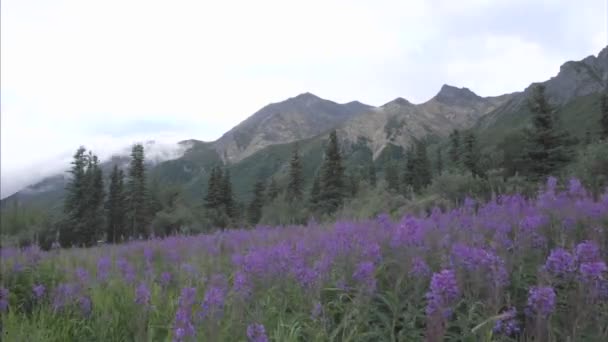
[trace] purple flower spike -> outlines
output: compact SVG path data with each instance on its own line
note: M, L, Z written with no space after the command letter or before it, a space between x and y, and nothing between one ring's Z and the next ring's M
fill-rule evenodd
M135 294L136 299L135 300L136 303L145 307L149 306L150 302L150 298L151 296L150 291L145 283L142 282L137 288Z
M554 290L552 287L542 286L533 287L529 290L527 313L530 315L538 315L542 317L546 317L552 313L555 307L555 303L556 295Z
M570 274L576 270L575 261L573 255L561 248L553 249L547 260L544 267L546 271L552 275L560 277L566 276Z
M41 284L39 284L33 286L32 290L36 299L38 300L42 298L46 290L45 286Z
M429 317L439 313L444 317L449 317L451 314L450 306L454 303L459 296L460 292L458 286L455 273L453 270L442 270L441 272L433 274L430 287L430 291L426 294L427 301L428 300L426 312Z
M268 340L264 326L262 324L254 323L249 325L247 329L247 333L248 341L251 342L268 342Z
M5 288L0 288L0 312L6 312L8 308L9 303L8 300L9 294L9 290Z
M493 331L496 334L501 334L507 336L513 336L520 332L520 326L518 320L516 319L517 311L514 307L509 309L503 313L501 318L496 321Z

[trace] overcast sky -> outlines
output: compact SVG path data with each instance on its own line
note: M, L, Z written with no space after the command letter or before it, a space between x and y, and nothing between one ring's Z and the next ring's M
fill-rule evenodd
M521 90L531 82L544 80L556 74L563 62L597 54L608 42L608 9L606 0L563 1L499 0L366 0L246 1L2 0L1 9L1 196L6 196L38 178L65 168L73 151L82 143L104 156L136 141L154 139L169 143L188 138L213 140L266 104L280 101L306 91L337 102L356 100L377 106L401 96L417 104L431 98L444 83L468 87L483 97Z

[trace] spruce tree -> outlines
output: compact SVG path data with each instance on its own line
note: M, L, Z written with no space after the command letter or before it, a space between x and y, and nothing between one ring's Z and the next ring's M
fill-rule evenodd
M210 172L209 178L208 182L206 195L204 199L205 204L205 208L210 209L220 209L222 205L222 184L221 169L218 167L213 167Z
M233 219L237 216L234 198L232 188L231 178L229 169L226 169L221 177L221 194L222 204L224 212L228 218Z
M427 153L426 144L425 142L420 141L416 143L415 155L414 174L414 191L419 192L424 188L428 186L431 182L432 177L430 164Z
M296 143L293 150L292 155L290 162L289 177L289 181L287 187L286 199L290 202L301 200L302 196L303 179L302 172L302 166L299 154L299 147L297 143Z
M569 141L568 134L558 129L554 112L547 100L545 94L545 86L539 85L533 89L532 97L529 102L529 108L533 114L532 127L528 135L528 140L527 155L529 166L529 178L536 180L542 180L548 176L556 174L571 158L571 153L568 145Z
M608 142L608 89L601 97L600 106L601 118L600 122L601 130L601 136L602 140L607 140Z
M395 191L395 192L399 191L400 185L399 173L398 171L397 162L392 160L388 162L385 168L385 182L386 180L388 190Z
M129 170L129 177L127 186L128 192L128 217L129 235L133 237L143 236L147 238L148 210L146 182L144 162L145 158L143 145L139 144L135 144L132 148L130 165Z
M442 152L441 147L438 147L436 151L436 170L438 175L442 174L443 170L443 163Z
M268 201L272 201L277 198L280 192L280 190L275 178L271 178L267 191L267 195L266 196L268 200Z
M309 200L309 207L312 212L316 212L320 209L321 199L321 183L319 175L316 175L313 181L313 183L310 191Z
M463 165L467 170L471 172L474 177L478 176L480 175L478 166L479 162L479 156L477 148L477 144L475 135L471 131L465 135L464 139L463 154Z
M460 134L459 130L455 129L449 136L450 144L449 154L451 162L455 165L459 165L458 164L460 160Z
M262 215L262 209L264 205L265 200L264 196L265 188L264 182L262 180L258 180L254 186L253 193L253 197L249 205L248 210L248 219L249 223L253 225L257 224L260 220Z
M85 222L82 243L86 246L92 246L103 236L104 230L104 221L103 208L105 195L104 190L103 175L99 163L98 157L90 151L87 160L87 168L85 172L86 186L86 195L85 199L86 205L86 214L83 220Z
M84 228L84 218L86 214L86 198L87 184L85 175L87 163L86 147L81 146L73 156L72 167L70 171L71 178L66 187L66 196L64 202L64 209L65 219L60 228L60 242L63 247L67 247L80 244Z
M120 241L126 234L125 228L126 224L126 202L124 188L124 172L115 164L110 177L110 183L108 196L105 207L106 211L106 238L108 242L115 243Z
M372 162L369 167L368 170L368 177L371 187L376 187L377 180L376 169L374 163Z
M407 192L407 189L411 188L415 190L419 188L417 184L418 180L416 176L417 165L416 152L414 148L411 145L407 150L405 154L405 160L403 173L401 179L401 188L403 192Z
M344 168L342 164L342 158L340 152L336 131L335 130L330 133L329 142L325 151L324 162L321 169L321 208L324 213L333 213L342 205L345 193L344 178Z

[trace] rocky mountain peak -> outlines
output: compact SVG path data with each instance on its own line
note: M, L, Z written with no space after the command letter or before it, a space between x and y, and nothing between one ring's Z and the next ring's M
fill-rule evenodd
M397 98L383 105L382 107L385 108L399 106L397 107L406 106L412 106L414 105L407 100L401 97L397 97Z
M443 103L448 104L456 104L460 102L467 102L480 99L482 98L467 88L466 87L460 88L445 84L441 88L439 92L434 98L436 100Z

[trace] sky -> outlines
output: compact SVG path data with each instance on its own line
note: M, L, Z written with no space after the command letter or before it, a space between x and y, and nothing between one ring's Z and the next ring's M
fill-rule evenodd
M312 0L176 1L84 0L3 0L1 4L1 52L0 106L1 114L0 197L4 197L35 181L68 168L71 154L82 144L104 158L138 141L155 140L159 149L170 148L181 139L214 140L265 105L307 92L341 103L356 100L372 105L381 105L399 96L418 104L432 98L443 84L466 87L485 97L522 90L532 82L546 80L557 73L562 63L596 54L608 44L608 0L373 0Z

